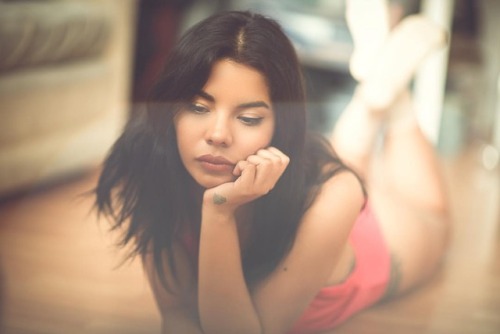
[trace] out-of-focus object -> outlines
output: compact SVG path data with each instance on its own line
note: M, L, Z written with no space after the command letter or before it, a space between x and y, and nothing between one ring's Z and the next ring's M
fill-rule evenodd
M424 133L432 143L437 144L439 136L439 131L441 124L442 112L444 100L446 80L448 67L449 46L431 55L423 64L417 74L415 79L414 98L417 116ZM454 10L455 0L443 0L437 1L423 0L422 7L422 14L428 17L448 31L449 35L449 40L451 40L453 9Z
M294 44L301 62L304 66L321 70L347 73L349 61L353 49L352 38L347 26L345 15L346 4L344 0L312 0L308 1L298 0L233 0L229 2L232 9L250 9L271 16L279 22ZM419 0L388 0L389 6L389 14L392 25L404 16L415 12L418 5Z
M493 134L494 141L494 145L495 145L497 150L500 151L500 75L499 73L497 84L496 103L495 118Z
M317 1L283 0L232 0L230 9L250 9L270 16L278 21L294 44L302 64L306 66L323 70L333 70L347 73L349 59L352 52L352 40L345 21L345 0Z
M0 1L0 196L37 186L97 166L102 160L121 129L128 114L131 51L135 20L136 0L96 0Z
M495 169L498 165L500 159L500 155L499 151L495 146L491 145L485 145L482 150L482 162L484 166L487 170L491 170Z
M485 168L489 170L492 170L499 166L500 162L500 74L497 81L496 98L496 105L494 118L493 131L492 138L493 136L493 144L488 144L483 147L482 154L482 162Z

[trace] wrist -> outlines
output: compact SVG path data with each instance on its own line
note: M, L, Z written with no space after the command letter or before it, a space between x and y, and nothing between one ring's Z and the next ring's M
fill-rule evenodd
M220 193L212 191L205 191L203 198L203 211L207 211L211 213L222 217L226 216L227 217L234 217L235 212L237 207L228 202L227 197L226 197Z

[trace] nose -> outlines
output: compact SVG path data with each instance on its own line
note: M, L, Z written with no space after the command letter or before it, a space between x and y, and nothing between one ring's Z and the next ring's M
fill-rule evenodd
M232 135L230 127L230 122L229 118L221 113L214 113L210 120L206 132L206 142L210 145L221 146L225 147L229 146L232 142Z

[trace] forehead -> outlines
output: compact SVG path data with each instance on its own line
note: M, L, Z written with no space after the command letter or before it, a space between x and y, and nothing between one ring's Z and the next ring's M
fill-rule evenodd
M214 63L209 77L203 88L204 91L216 97L231 96L247 99L256 98L270 102L270 95L267 81L264 75L257 70L249 66L227 59L223 59Z

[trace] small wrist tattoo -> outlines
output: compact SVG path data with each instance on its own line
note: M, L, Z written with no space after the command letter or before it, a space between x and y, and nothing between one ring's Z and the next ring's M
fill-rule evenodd
M216 193L215 193L213 197L213 203L217 205L220 205L226 202L228 200L225 197Z

